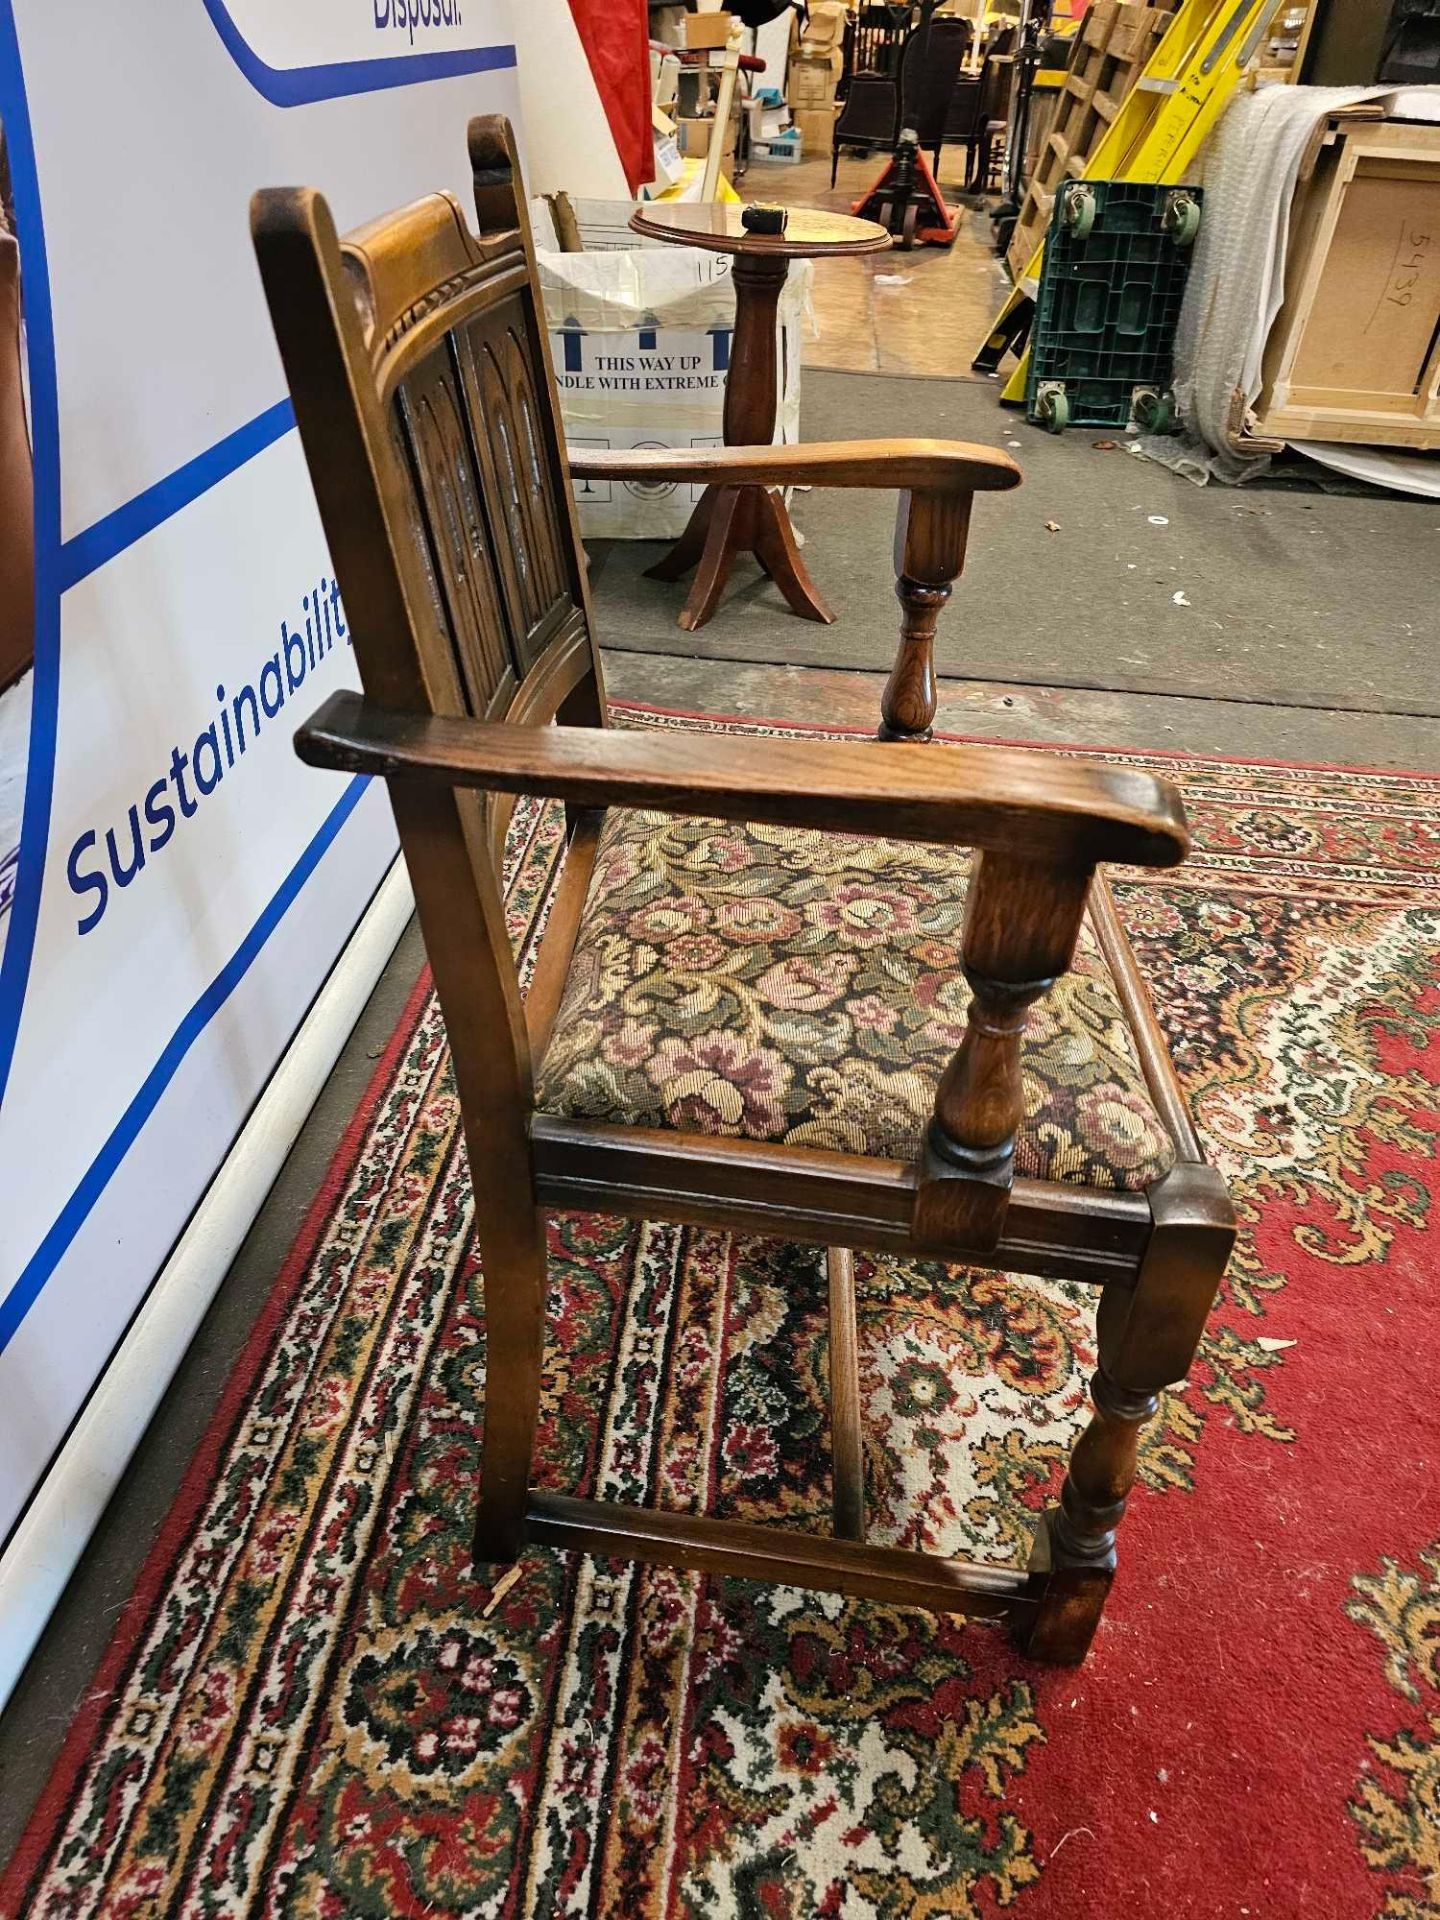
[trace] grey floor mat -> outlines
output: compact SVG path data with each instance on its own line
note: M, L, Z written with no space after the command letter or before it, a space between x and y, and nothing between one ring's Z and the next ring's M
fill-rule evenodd
M1027 474L1021 489L976 501L968 568L943 623L936 667L945 676L1427 715L1440 713L1436 633L1440 594L1440 504L1392 497L1339 497L1284 488L1204 489L1123 451L1123 437L1081 428L1054 438L998 406L994 383L806 371L801 427L806 440L919 435L970 440L1012 451ZM598 621L606 646L704 658L876 670L888 666L896 630L891 553L894 495L836 492L798 496L794 512L813 577L842 617L830 628L795 618L750 560L738 564L725 603L708 627L691 636L675 625L685 591L642 578L662 548L646 543L598 542L591 555ZM1093 442L1114 437L1121 446L1100 452Z

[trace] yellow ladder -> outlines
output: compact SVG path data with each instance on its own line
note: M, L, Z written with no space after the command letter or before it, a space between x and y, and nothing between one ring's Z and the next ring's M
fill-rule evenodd
M1171 24L1110 126L1086 161L1081 178L1173 185L1181 180L1257 54L1282 0L1183 0ZM1030 329L1044 254L1043 240L1012 290L971 367L978 372L996 372L1007 350L1020 351ZM1023 402L1028 362L1028 346L1002 394L1005 402Z

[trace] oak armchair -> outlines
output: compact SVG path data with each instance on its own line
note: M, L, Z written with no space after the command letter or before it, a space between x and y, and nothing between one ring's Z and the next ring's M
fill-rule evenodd
M1158 1391L1185 1376L1227 1256L1234 1226L1220 1179L1204 1164L1099 864L1174 865L1188 845L1178 796L1148 774L1018 751L913 746L934 718L931 637L962 557L973 492L1019 479L1003 455L947 445L721 449L679 462L697 478L903 487L898 553L904 629L877 742L838 743L610 730L568 473L646 469L645 454L566 460L510 127L488 118L469 128L479 234L441 193L338 239L325 201L308 189L262 192L252 208L257 252L366 692L333 697L296 737L308 763L387 779L453 1052L485 1271L488 1373L475 1556L499 1563L534 1541L1013 1620L1036 1658L1083 1660L1114 1572L1116 1531ZM544 1355L547 1211L598 1210L769 1233L829 1249L835 1538L563 1496L529 1486ZM1095 1411L1026 1570L979 1567L866 1543L851 1251L858 1246L1087 1281L1100 1290ZM522 1004L496 873L515 795L565 802L567 847L531 989ZM758 1027L670 1017L671 984L709 966L742 983ZM835 1036L858 1033L860 986L892 1052L836 1049ZM828 1042L807 1054L805 1007L821 1000ZM1045 1007L1054 1045L1023 1047L1034 1005ZM1079 1034L1094 1073L1070 1086Z

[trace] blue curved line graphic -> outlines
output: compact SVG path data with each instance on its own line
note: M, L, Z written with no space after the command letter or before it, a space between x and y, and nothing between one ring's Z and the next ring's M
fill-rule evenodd
M24 254L24 286L33 450L35 638L31 723L16 891L0 971L0 1101L8 1081L36 937L53 791L60 666L60 449L57 372L43 215L32 130L13 12L8 0L0 0L0 106L10 157L17 226Z
M512 68L518 64L514 45L417 53L286 69L272 67L257 55L236 26L223 0L202 0L206 10L224 46L246 79L272 105L287 107L456 76Z

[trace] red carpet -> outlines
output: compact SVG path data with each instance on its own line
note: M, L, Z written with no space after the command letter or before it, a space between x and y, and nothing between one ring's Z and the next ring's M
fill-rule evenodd
M1028 1666L997 1633L917 1613L534 1552L494 1610L465 1567L484 1359L465 1174L438 1015L422 990L407 1011L226 1395L0 1895L0 1911L52 1920L154 1916L854 1916L1419 1916L1440 1912L1440 1576L1433 1209L1440 1105L1440 782L1427 777L1145 758L1183 782L1199 849L1180 872L1116 887L1208 1143L1233 1184L1245 1232L1195 1380L1158 1421L1122 1537L1120 1577L1090 1664L1078 1674ZM812 1250L589 1218L555 1230L552 1358L539 1475L552 1485L821 1526L829 1493L822 1418L824 1270ZM869 1491L882 1537L1013 1558L1078 1420L1090 1327L1082 1291L885 1259L861 1263ZM517 937L528 945L543 902L554 828L524 811L511 891Z

